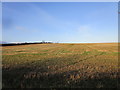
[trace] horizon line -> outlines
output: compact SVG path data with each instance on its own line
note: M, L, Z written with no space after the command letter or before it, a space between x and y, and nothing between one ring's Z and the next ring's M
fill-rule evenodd
M0 40L0 42L13 43L27 43L40 42L47 42L60 43L118 43L119 42L120 44L120 40L112 41L102 41L104 42L100 41L96 42L92 41L94 42L90 41L91 42L87 41L80 41L82 42L78 41L63 41L57 40L59 41L46 40L38 40L40 41L36 40L32 41L33 40L29 41L30 40L26 41L28 40L24 41L10 41L4 40Z

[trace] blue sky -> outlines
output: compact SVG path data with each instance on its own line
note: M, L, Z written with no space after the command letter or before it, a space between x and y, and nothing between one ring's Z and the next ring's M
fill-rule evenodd
M33 2L27 2L5 3L6 2L2 3L2 23L3 27L2 32L3 41L10 42L17 42L36 41L40 41L44 40L45 41L49 41L65 43L87 43L108 42L117 42L118 40L118 3L116 2L41 2L37 3Z

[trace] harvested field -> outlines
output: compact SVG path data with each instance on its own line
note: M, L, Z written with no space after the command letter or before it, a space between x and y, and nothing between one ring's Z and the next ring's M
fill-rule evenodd
M113 88L117 88L119 85L118 79L119 77L118 68L119 70L118 63L118 57L120 53L118 50L118 44L116 43L99 43L85 44L81 43L83 44L44 44L13 46L8 46L2 47L2 82L3 88L64 88Z

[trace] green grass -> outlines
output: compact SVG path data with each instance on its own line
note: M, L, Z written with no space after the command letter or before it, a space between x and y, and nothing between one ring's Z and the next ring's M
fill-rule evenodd
M90 51L84 51L83 55L87 55L91 53Z
M116 43L107 44L109 43L104 43L102 44L44 44L16 46L7 46L2 48L2 75L3 73L2 79L3 77L2 82L3 88L58 88L60 87L69 88L117 88L119 83L117 85L118 73L118 53L119 55L118 48L118 44Z

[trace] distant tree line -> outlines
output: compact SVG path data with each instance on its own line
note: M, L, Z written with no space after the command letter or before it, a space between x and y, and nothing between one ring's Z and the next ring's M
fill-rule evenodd
M0 46L12 46L19 45L23 45L36 44L50 44L54 42L47 42L43 41L41 42L35 42L31 43L27 42L23 43L12 43L4 44L0 44Z

